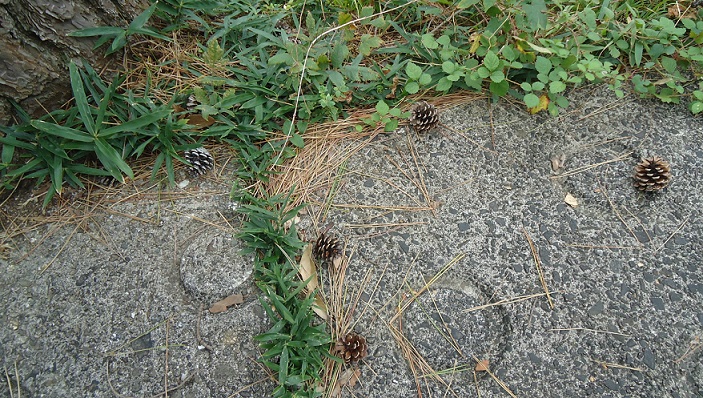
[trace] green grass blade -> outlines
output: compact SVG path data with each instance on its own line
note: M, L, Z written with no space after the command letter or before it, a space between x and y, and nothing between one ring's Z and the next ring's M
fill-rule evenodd
M92 136L82 131L68 127L55 124L39 120L34 120L30 123L33 127L48 134L70 140L84 142L93 142L94 140Z
M113 127L108 128L97 134L102 138L107 138L117 133L126 132L136 132L140 128L156 122L162 119L171 113L172 109L163 109L129 121Z
M136 17L129 25L128 30L132 31L135 29L142 28L146 23L149 19L155 10L158 4L158 0L156 2Z
M95 145L96 153L101 162L110 173L121 181L122 177L120 171L125 174L130 178L134 177L132 170L122 158L116 149L108 144L104 139L99 138L95 140Z
M87 130L91 134L95 134L96 130L96 127L91 113L82 79L75 63L72 60L69 64L69 70L71 83L76 105L81 115L81 119Z

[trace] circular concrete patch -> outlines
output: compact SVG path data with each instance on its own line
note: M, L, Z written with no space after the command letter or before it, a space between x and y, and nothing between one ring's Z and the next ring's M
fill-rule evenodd
M476 363L474 357L480 360L488 360L490 369L494 369L501 361L512 329L506 312L501 307L491 307L475 310L473 309L489 302L489 295L476 285L470 282L455 282L450 285L436 285L429 292L422 295L406 312L404 319L405 330L408 338L436 371L447 370L457 366L467 366L470 372ZM486 373L482 371L479 376Z
M253 258L249 256L243 256L239 253L243 247L240 241L227 234L217 230L212 230L196 235L185 249L180 264L181 278L186 291L193 299L210 304L232 294L241 292L243 289L242 284L251 276L253 269Z

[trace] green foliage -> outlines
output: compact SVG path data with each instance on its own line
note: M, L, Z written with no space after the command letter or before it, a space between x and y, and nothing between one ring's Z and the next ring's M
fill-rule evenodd
M238 236L248 245L245 251L255 253L255 275L257 285L265 295L260 302L274 325L267 332L255 337L264 351L261 358L262 363L278 375L278 386L273 393L273 397L315 397L320 395L316 390L320 377L324 358L329 356L331 338L325 328L325 323L316 318L312 308L314 295L306 298L303 292L306 285L299 277L297 267L293 260L303 247L303 243L298 239L294 223L288 230L283 224L295 217L302 206L286 210L291 193L267 198L257 198L235 186L232 192L232 197L243 204L238 211L246 216Z
M160 131L158 124L172 112L166 106L154 106L147 108L141 104L147 100L140 98L129 98L115 92L123 79L118 76L107 86L93 69L86 65L81 70L71 61L69 68L72 88L75 99L75 106L67 110L57 110L40 119L32 120L18 108L22 123L9 127L2 127L3 136L0 141L3 145L3 162L0 166L5 188L10 188L21 179L36 179L38 184L47 179L51 181L51 186L44 200L45 207L55 194L61 194L64 183L83 187L78 174L93 175L111 175L119 181L123 181L123 174L132 177L132 171L125 158L141 154L145 145L144 138L154 131ZM175 141L172 136L161 141L172 148ZM100 167L89 166L93 157L97 157Z
M157 32L150 28L144 27L156 9L158 1L144 11L133 20L126 29L117 27L96 27L83 29L70 33L69 36L80 37L86 37L99 36L94 48L98 48L112 39L112 42L106 51L106 55L111 54L123 48L127 43L129 37L133 35L138 34L149 36L168 41L170 38Z

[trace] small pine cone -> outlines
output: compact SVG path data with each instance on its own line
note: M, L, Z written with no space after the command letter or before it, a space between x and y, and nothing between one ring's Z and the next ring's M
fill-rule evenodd
M190 164L188 171L191 176L196 177L203 175L214 168L214 159L208 150L203 147L198 148L185 151L185 158Z
M368 348L366 340L364 337L355 333L350 333L338 341L335 348L336 355L345 360L345 363L356 362L366 357Z
M315 258L320 259L324 263L330 263L343 254L343 247L341 241L333 235L328 235L322 232L313 246L313 254Z
M634 184L636 188L642 191L649 192L657 191L663 189L669 184L671 177L670 166L668 162L657 156L654 156L650 158L643 158L639 164L635 167L634 176L635 182Z
M409 118L409 122L415 130L419 133L427 132L436 127L439 122L439 116L437 108L435 106L424 101L421 101L414 104L411 108L411 114Z
M189 95L189 96L185 105L185 109L188 111L193 111L196 106L199 105L199 102L194 94Z

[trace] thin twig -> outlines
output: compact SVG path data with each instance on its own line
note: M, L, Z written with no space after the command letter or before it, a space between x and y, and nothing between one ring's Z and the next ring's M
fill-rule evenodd
M687 217L674 232L671 233L667 239L663 242L659 248L655 250L655 254L662 250L671 238L683 228L688 221L688 217Z
M527 231L523 228L522 230L529 244L530 248L536 267L539 277L541 284L544 290L549 304L551 309L554 309L554 304L551 297L548 287L545 280L543 271L541 266L541 262L537 251L533 241L532 240Z
M554 179L561 178L578 174L585 171L598 167L611 163L621 161L625 159L630 156L629 152L609 160L576 168L568 172L563 173L558 175L550 176L549 179Z
M577 327L573 328L553 328L549 330L552 331L585 331L597 333L609 334L621 336L626 337L630 337L630 335L617 332L608 331L604 330L599 330L581 327Z

